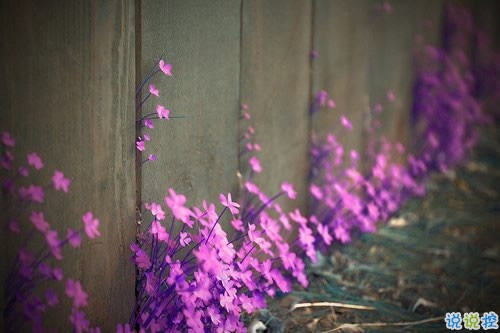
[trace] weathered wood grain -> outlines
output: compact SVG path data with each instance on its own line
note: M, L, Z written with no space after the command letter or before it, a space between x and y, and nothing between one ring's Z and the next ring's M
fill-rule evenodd
M67 195L48 189L47 202L43 206L46 218L63 238L68 227L80 228L82 224L81 216L90 209L101 221L101 237L91 241L85 239L80 249L64 251L65 259L62 265L67 278L80 279L89 296L89 306L84 309L93 325L99 325L104 333L114 330L117 323L126 321L134 302L134 268L130 263L128 246L134 239L135 228L134 211L134 93L134 9L131 2L113 1L104 2L94 1L23 1L2 1L0 9L0 71L2 78L0 85L0 127L13 133L17 138L16 158L25 162L26 152L38 151L45 162L45 169L34 177L35 182L43 186L49 185L54 169L59 169L72 179L71 192ZM61 331L70 331L68 299L61 293L62 304L55 310L49 311L50 322ZM29 223L27 210L22 221L25 231ZM33 247L43 241L40 237L28 245ZM14 248L4 249L12 258Z
M313 63L313 93L323 90L327 91L336 104L335 110L325 108L313 116L312 130L322 138L326 133L331 132L345 145L346 150L353 149L363 153L365 143L364 126L369 99L368 72L368 65L371 53L370 46L372 35L372 3L362 0L316 0L315 4L314 29L314 48L320 56ZM339 119L341 115L347 116L353 125L353 131L350 132L343 128Z
M409 0L391 1L392 11L388 12L379 9L380 1L372 1L373 11L372 17L373 21L372 31L373 33L370 45L371 51L369 69L370 105L377 103L384 105L384 109L381 115L381 131L391 142L399 142L407 146L409 142L410 113L412 102L412 94L414 74L413 69L413 52L415 45L417 2ZM390 89L395 94L395 99L392 103L387 99L387 94Z
M417 46L420 41L426 45L441 46L443 35L443 24L445 5L445 0L423 0L416 2L417 6L415 16L416 14L416 38Z
M154 163L146 163L142 169L142 198L144 202L162 202L169 186L186 195L190 204L200 205L203 197L218 203L218 194L237 191L238 143L240 39L240 1L157 1L142 1L141 11L142 31L140 44L142 76L144 77L159 56L165 52L167 61L173 65L171 78L156 76L153 81L160 90L160 101L172 111L171 115L188 117L161 123L157 121L153 130L144 131L151 134L152 140L145 153L155 153L159 159ZM157 101L145 103L144 113L154 112Z
M310 86L310 77L309 54L311 48L312 2L280 0L282 1L244 1L242 12L241 99L243 104L248 104L252 118L251 122L256 131L255 139L262 147L262 151L257 155L264 170L254 178L258 184L268 195L280 192L280 185L284 180L293 183L300 194L296 202L284 202L283 207L305 207L307 188L309 130L308 110ZM243 172L248 171L247 158L241 158L240 165ZM242 124L242 134L245 129Z

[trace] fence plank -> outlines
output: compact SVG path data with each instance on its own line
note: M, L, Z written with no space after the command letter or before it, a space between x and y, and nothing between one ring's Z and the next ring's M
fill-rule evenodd
M273 194L279 191L281 182L286 181L293 183L300 194L293 206L305 207L307 187L309 124L308 114L310 70L309 63L310 42L312 24L311 17L312 11L311 2L282 0L278 1L243 1L241 81L241 102L249 105L252 118L251 124L257 129L255 139L263 147L258 156L265 171L254 179L266 193ZM239 165L243 171L249 170L243 158Z
M417 2L409 0L391 2L392 10L388 12L378 9L377 5L382 2L376 1L372 2L375 9L373 16L374 23L373 28L373 36L371 46L372 51L369 70L370 97L370 104L381 103L385 106L380 118L382 123L381 131L391 142L400 142L407 146L409 141L410 113L412 102L413 76L413 50L415 46L415 42ZM387 94L389 90L393 92L395 96L394 102L388 101Z
M91 209L100 220L102 236L92 241L85 240L80 249L63 252L66 257L62 265L67 278L81 279L85 290L89 292L89 305L85 310L92 323L100 325L103 331L114 331L117 322L125 322L134 302L134 269L127 259L129 255L128 245L134 238L134 129L134 8L127 2L113 0L103 3L95 1L43 1L3 1L0 10L0 70L1 74L0 121L2 129L9 129L18 139L17 159L25 161L25 152L38 151L44 159L46 167L34 180L43 186L49 184L54 169L61 169L72 181L70 194L49 193L44 209L51 226L63 237L68 227L80 228L82 214ZM69 311L58 309L51 312L52 321L60 331L69 331ZM44 242L41 237L29 245ZM30 223L26 216L22 223Z
M145 164L142 171L142 197L145 202L162 202L168 187L173 187L176 191L188 195L189 203L200 205L203 198L217 201L219 193L237 190L238 144L237 146L239 107L240 5L240 1L155 1L142 1L141 65L144 77L161 53L166 53L166 60L173 64L172 78L157 77L153 80L160 90L161 101L172 111L171 115L186 116L182 119L173 119L167 123L156 123L154 130L145 131L152 135L151 152L158 155L158 162ZM154 112L156 103L146 104L144 113Z
M325 109L315 114L313 120L313 131L321 137L330 132L339 137L346 149L354 149L361 153L364 148L364 133L363 126L368 103L369 92L368 81L368 63L370 56L370 45L372 26L372 4L366 1L338 0L316 0L315 5L314 32L314 48L320 56L313 63L313 94L325 89L335 102L335 109L331 110ZM342 126L338 118L344 113L351 121L353 125L353 131L349 134Z

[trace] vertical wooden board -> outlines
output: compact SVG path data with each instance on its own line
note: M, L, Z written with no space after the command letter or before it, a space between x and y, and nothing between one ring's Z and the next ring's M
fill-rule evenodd
M285 180L294 184L299 194L296 202L284 202L283 208L305 207L307 189L309 127L308 109L310 84L309 52L311 43L312 13L312 2L282 0L278 1L243 1L242 17L241 102L249 105L252 118L251 123L255 128L256 134L255 139L262 147L262 151L257 154L264 171L255 178L256 183L269 195L279 192L281 183ZM244 157L240 162L242 171L249 171Z
M48 189L46 195L46 203L41 207L32 205L32 209L43 209L48 220L61 237L65 237L67 228L82 228L82 214L90 209L100 220L101 237L89 241L85 235L81 248L73 250L64 249L64 262L51 262L63 267L66 278L80 279L89 296L89 305L84 310L93 325L99 325L104 332L113 331L117 323L126 321L134 303L135 271L129 260L128 246L134 239L135 230L134 213L135 198L134 128L134 9L128 2L69 1L26 1L21 3L14 1L3 1L0 10L0 73L1 77L0 120L2 129L9 130L17 139L16 158L25 161L26 152L39 151L46 168L34 176L34 182L43 186L48 185L55 168L61 170L72 179L70 194L66 195ZM69 301L60 287L62 305L48 312L50 323L61 331L70 331L69 314ZM43 240L36 237L28 246L40 245ZM22 222L26 231L29 220L25 215ZM10 248L10 255L16 255Z
M362 152L364 148L364 128L365 114L367 110L369 93L368 86L368 62L370 58L370 45L372 26L372 3L362 0L316 0L315 4L314 23L314 49L319 53L319 57L313 62L313 94L325 89L334 100L337 106L333 110L325 108L314 115L312 125L313 131L321 137L331 131L344 145L347 151L352 149ZM353 125L353 131L350 132L342 127L339 119L341 115L347 116Z
M373 7L373 22L371 44L371 53L369 69L370 105L379 103L385 106L380 118L382 123L381 132L392 142L400 142L407 146L409 142L410 117L412 104L413 74L413 51L415 44L415 26L417 7L417 2L412 0L391 1L392 11L386 13L378 8L382 1L372 1ZM388 102L387 93L390 89L396 97L393 102Z
M445 0L422 0L417 2L416 17L416 36L417 48L420 40L426 45L432 45L437 47L441 46L445 11Z
M200 205L203 197L218 203L218 194L237 191L238 144L240 37L240 1L168 1L158 0L154 1L142 1L141 12L141 56L142 78L146 75L160 55L165 53L167 61L173 65L172 72L173 76L169 78L160 73L152 80L160 90L160 98L146 103L143 113L155 112L156 103L160 102L172 111L171 115L188 117L155 123L155 129L145 131L153 137L146 149L146 154L155 153L159 161L145 164L142 170L142 202L163 202L169 186L186 195L190 204Z

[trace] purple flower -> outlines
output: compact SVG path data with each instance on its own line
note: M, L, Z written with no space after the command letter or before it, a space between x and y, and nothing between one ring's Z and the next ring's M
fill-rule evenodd
M9 221L8 226L9 230L14 233L19 234L21 233L20 227L16 221Z
M53 230L49 230L45 232L45 237L48 245L53 256L58 260L62 260L63 256L62 257L61 246L61 242L59 238L58 239L58 235L57 231Z
M45 293L45 296L47 300L47 304L52 307L55 307L59 302L59 300L57 294L51 289L47 289Z
M67 279L66 284L65 292L68 297L73 300L73 307L77 309L81 307L84 307L88 305L88 295L83 289L81 285L80 281L77 280Z
M69 191L69 187L71 183L70 179L64 177L64 175L61 171L57 170L56 170L52 178L52 182L55 189L57 190L61 190L66 193Z
M149 90L151 94L156 96L159 97L159 90L154 86L156 85L152 84L149 86Z
M85 317L85 313L74 308L73 307L70 317L70 321L73 325L75 329L76 333L80 333L83 332L88 331L90 323Z
M5 131L1 133L0 139L3 144L8 147L14 147L15 145L15 140L13 136L8 132L5 132Z
M164 74L168 76L172 76L171 71L172 65L164 62L164 60L160 60L159 62L159 66L161 70Z
M46 220L45 220L43 212L40 212L32 211L30 218L31 222L32 222L36 229L43 233L44 233L48 230L50 226Z
M138 267L142 269L148 269L150 268L152 264L149 257L142 249L138 249L135 253L135 257L134 261L137 266Z
M71 246L75 248L80 246L81 242L81 237L79 232L73 229L69 228L68 227L67 236L68 242L69 242Z
M233 215L238 213L240 211L237 209L241 206L237 203L232 201L231 193L228 193L227 197L222 194L220 194L219 198L222 205L226 207L230 210Z
M32 152L27 155L28 164L30 165L37 170L39 170L43 168L44 166L43 162L40 157L36 152Z
M152 204L151 202L151 212L156 219L160 220L160 221L165 219L165 213L162 209L161 205L153 202Z
M166 118L164 119L169 120L169 118L170 110L161 105L157 105L156 110L159 119Z
M258 173L262 172L262 168L260 164L260 162L257 157L253 156L252 156L249 161L249 165L250 164L253 171L257 173Z
M296 199L297 194L293 187L293 185L287 182L285 182L281 184L281 189L286 193L289 198L293 200Z
M191 213L189 209L185 207L186 198L184 195L178 194L171 188L169 188L169 196L165 196L165 202L172 212L175 218L184 222L190 227L192 227L192 222L188 220Z
M348 118L343 115L340 118L340 119L342 126L349 130L352 130L353 128L352 124L351 123L348 119Z
M145 141L144 141L140 139L139 138L136 142L136 146L137 150L141 151L141 152L145 151Z
M99 228L99 221L98 219L94 219L92 212L89 211L82 216L82 220L84 224L84 228L87 235L90 239L93 239L101 235L98 228Z

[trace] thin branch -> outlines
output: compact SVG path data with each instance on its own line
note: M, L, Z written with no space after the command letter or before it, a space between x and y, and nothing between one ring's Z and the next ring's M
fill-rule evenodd
M361 310L375 310L375 308L368 306L364 306L360 305L350 304L334 302L318 302L314 303L298 303L293 305L290 311L290 312L293 311L298 308L317 307L334 307L345 308Z

